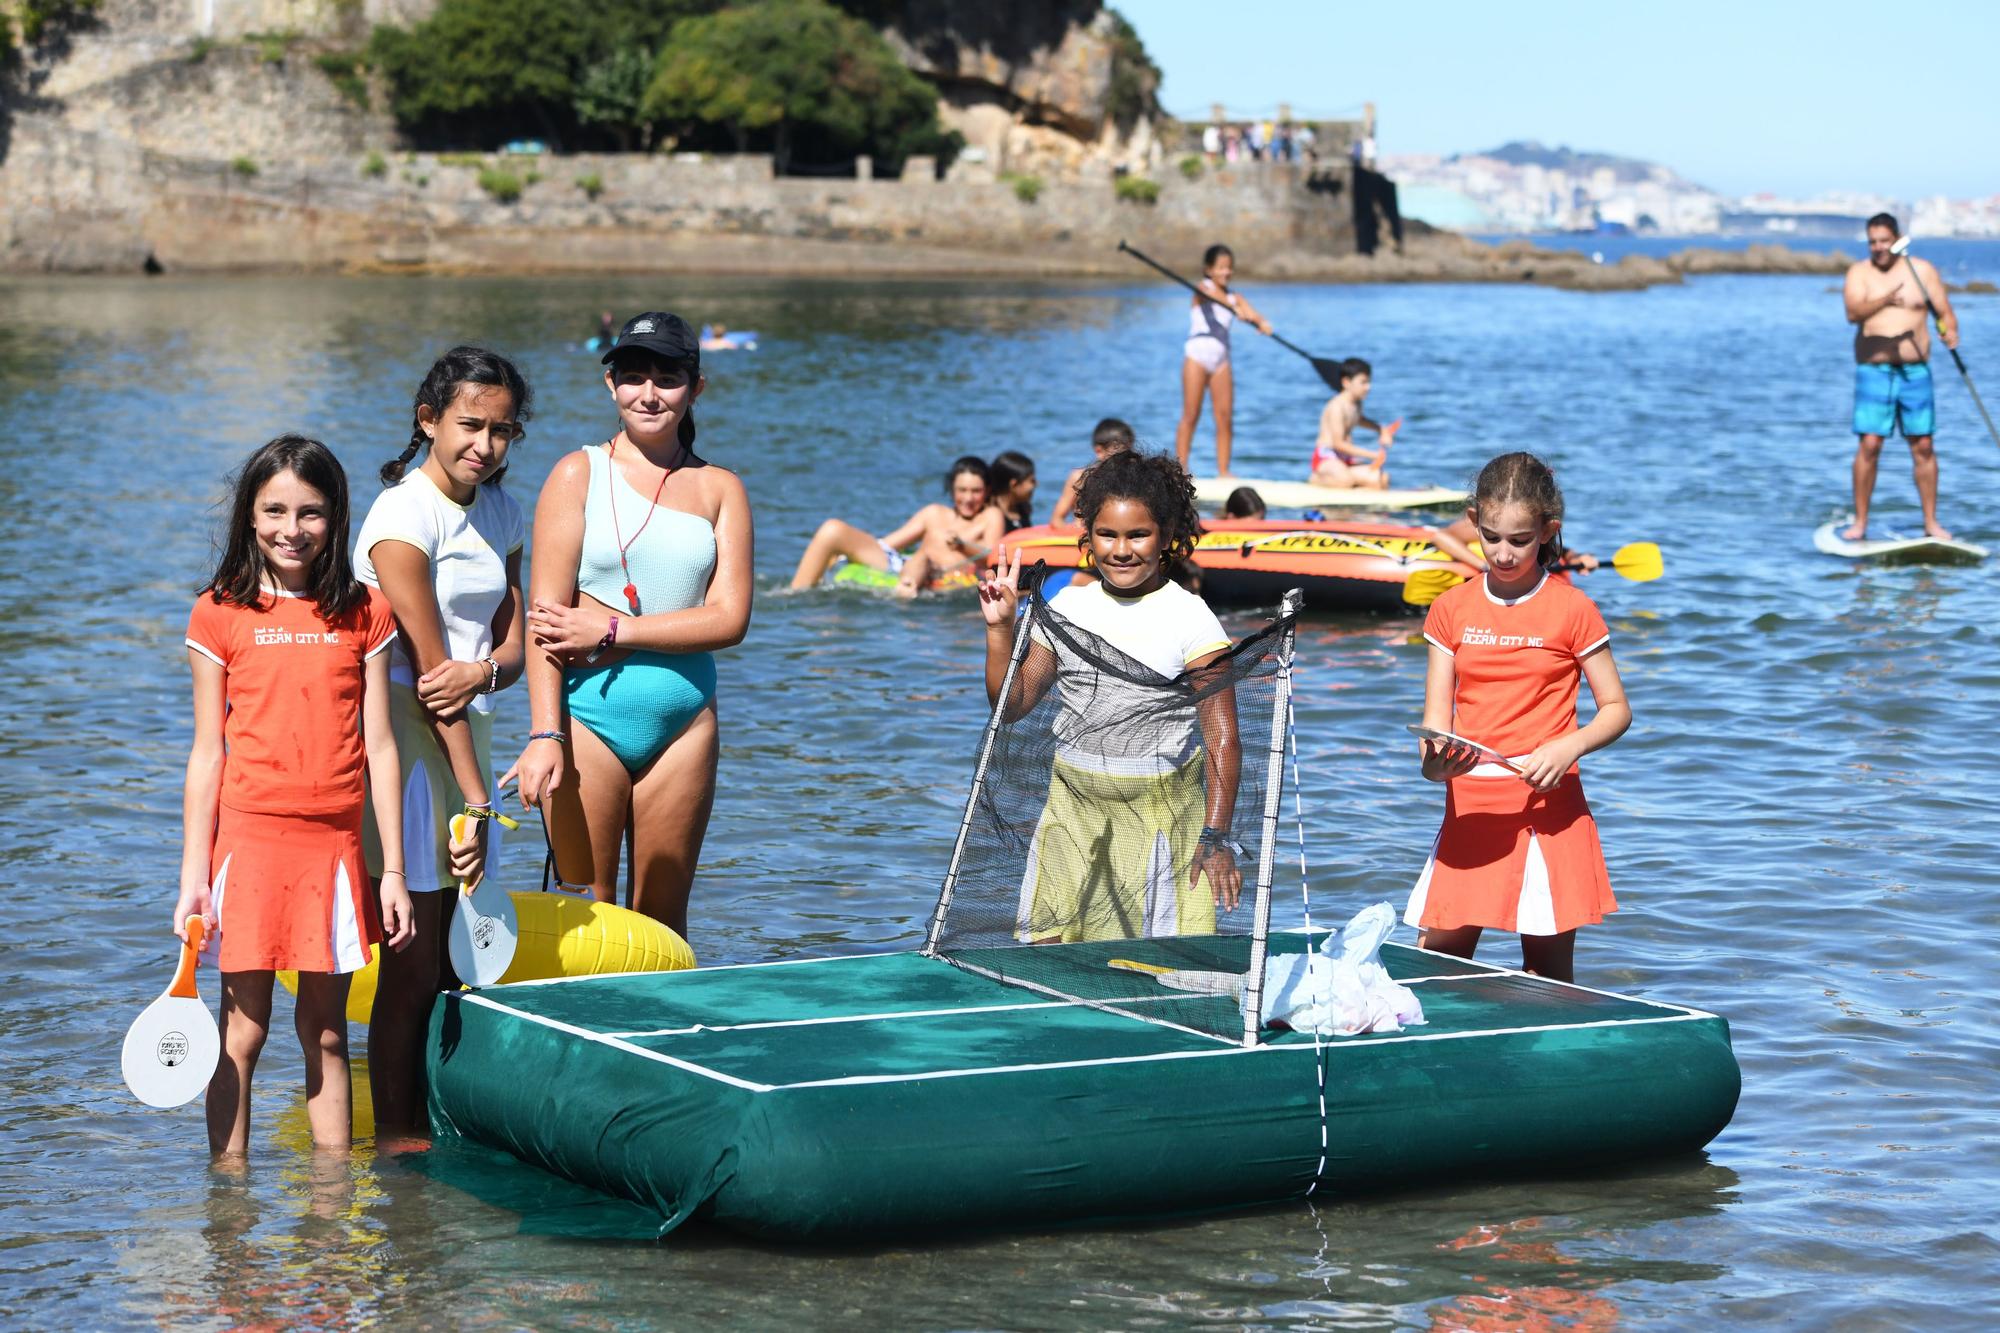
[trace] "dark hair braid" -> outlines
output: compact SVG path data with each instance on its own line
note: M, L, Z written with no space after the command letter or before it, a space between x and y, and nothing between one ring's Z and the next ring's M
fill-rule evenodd
M422 409L429 407L434 424L442 419L464 384L501 388L513 396L515 421L524 422L531 416L531 390L522 374L507 358L483 348L463 345L450 349L433 364L419 388L414 401L410 441L401 454L380 467L379 475L383 485L394 485L403 479L408 465L430 441L424 431ZM503 466L481 484L493 484L504 478L507 469Z
M1145 505L1159 526L1163 569L1190 558L1200 530L1194 487L1185 470L1170 456L1131 449L1118 451L1085 469L1079 484L1075 510L1085 530L1078 544L1086 544L1102 506L1114 499L1130 499Z

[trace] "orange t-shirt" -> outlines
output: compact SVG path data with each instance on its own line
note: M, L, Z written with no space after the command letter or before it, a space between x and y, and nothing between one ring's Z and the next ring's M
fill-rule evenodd
M322 621L312 599L280 595L264 608L217 603L204 592L191 613L185 643L225 668L225 759L220 802L238 811L266 814L324 814L359 809L365 795L365 756L360 726L365 660L388 648L397 632L387 598L371 588L365 602L332 624Z
M1566 580L1546 576L1532 592L1510 603L1493 598L1482 575L1450 589L1433 603L1424 625L1425 639L1455 658L1454 714L1449 730L1517 757L1576 729L1576 703L1583 656L1609 642L1608 628L1591 599Z

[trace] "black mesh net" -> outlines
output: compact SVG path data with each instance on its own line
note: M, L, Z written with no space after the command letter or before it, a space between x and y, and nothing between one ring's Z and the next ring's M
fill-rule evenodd
M1270 863L1282 782L1292 616L1283 616L1209 665L1170 679L1053 611L1037 594L1026 597L1010 687L996 711L955 862L933 920L930 951L956 965L1047 994L1236 1041L1246 1033L1237 993L1267 919Z

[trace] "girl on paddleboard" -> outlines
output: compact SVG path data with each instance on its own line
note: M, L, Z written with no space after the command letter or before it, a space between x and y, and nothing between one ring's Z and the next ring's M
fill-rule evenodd
M397 631L387 600L355 579L348 555L348 488L340 464L322 443L286 434L257 449L237 476L224 552L191 613L186 639L194 683L194 735L185 779L183 860L174 923L177 934L190 913L203 915L222 977L221 1058L207 1091L210 1150L218 1154L247 1151L251 1079L271 1021L274 973L282 968L299 973L295 1023L306 1060L307 1113L316 1146L345 1147L352 1136L345 1008L349 981L378 942L400 951L414 936L401 852L398 760L390 720L388 651ZM365 870L361 830L366 793L387 849L377 890Z
M510 361L482 348L454 347L432 366L416 392L409 444L379 472L385 486L362 524L355 560L358 578L385 595L401 632L389 659L391 716L402 775L396 789L403 814L399 863L408 867L418 947L383 956L369 1034L371 1088L378 1129L416 1130L425 1125L423 1033L446 959L446 924L458 881L491 872L497 845L491 791L493 695L520 677L525 660L525 612L520 574L526 519L500 483L529 411L530 388ZM384 844L373 820L366 820L363 842L371 875L381 874ZM449 839L449 817L462 811L473 817L471 842L454 850Z
M1233 372L1230 361L1230 330L1239 317L1269 336L1272 325L1240 294L1228 290L1233 273L1233 252L1224 244L1210 246L1204 253L1201 295L1191 296L1189 333L1185 342L1182 369L1183 407L1176 434L1176 454L1183 471L1187 469L1204 393L1211 395L1216 437L1217 476L1229 476L1233 436Z
M560 881L589 886L599 901L617 902L621 853L630 849L629 906L686 936L688 901L714 796L719 749L714 652L741 643L749 623L752 593L752 526L747 494L738 476L697 456L693 405L706 385L695 331L676 314L650 311L628 320L605 356L604 385L618 412L615 436L558 460L541 490L535 515L526 676L530 702L531 738L505 781L518 775L523 803L542 809Z
M1632 720L1602 618L1592 601L1561 575L1563 500L1549 467L1531 453L1512 453L1493 459L1480 473L1468 513L1484 549L1485 572L1438 597L1424 622L1429 651L1423 723L1509 756L1507 765L1455 741L1422 740L1422 775L1448 785L1443 825L1404 915L1427 949L1470 958L1485 927L1519 933L1525 970L1561 981L1573 980L1574 931L1616 909L1595 825L1581 785L1577 760L1616 741ZM1575 712L1580 680L1588 682L1597 706L1593 720L1579 729Z
M1164 728L1135 754L1100 754L1080 744L1057 742L1047 803L1035 831L1017 930L1024 943L1215 933L1217 914L1236 907L1241 887L1240 850L1229 841L1240 765L1233 690L1208 691L1177 735L1152 716L1139 725ZM1171 562L1188 558L1199 529L1192 486L1183 470L1163 456L1118 450L1084 473L1076 507L1097 579L1069 585L1048 602L1048 611L1100 640L1164 682L1208 666L1227 654L1231 640L1205 602L1167 577ZM1055 636L1037 634L1016 672L1006 716L1027 714L1060 681L1068 708L1087 698L1096 719L1132 715L1149 697L1144 687L1125 699L1113 674L1082 658ZM1019 593L1020 549L978 589L986 631L985 678L989 702L997 702L1012 653ZM1161 857L1174 868L1173 888L1149 905L1129 869ZM1057 736L1099 732L1057 723Z

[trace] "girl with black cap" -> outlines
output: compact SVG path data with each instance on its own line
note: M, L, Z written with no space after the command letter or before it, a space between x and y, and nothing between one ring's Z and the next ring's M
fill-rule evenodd
M713 651L740 643L748 627L752 589L752 526L747 494L738 476L695 455L694 401L704 389L697 335L681 317L650 311L626 322L603 361L621 427L609 441L569 454L554 467L537 502L530 592L528 680L532 723L529 743L514 767L524 804L543 809L561 880L589 886L600 901L616 901L620 847L631 846L630 905L686 935L687 902L714 795L718 742Z

